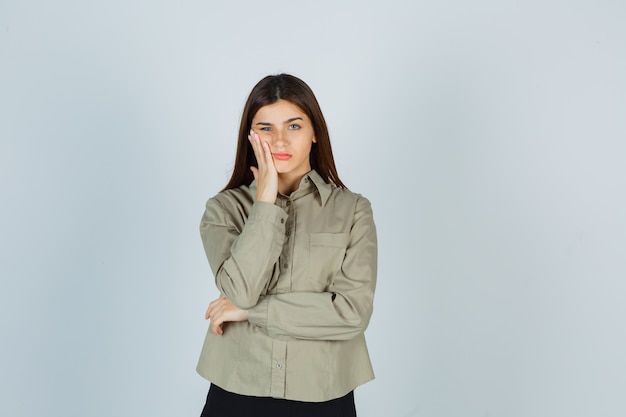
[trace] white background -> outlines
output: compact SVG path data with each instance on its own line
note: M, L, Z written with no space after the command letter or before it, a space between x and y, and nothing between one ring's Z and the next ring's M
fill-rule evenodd
M626 255L626 4L622 1L399 1L261 1L0 1L0 416L198 416L209 384L194 372L207 324L202 318L207 304L216 294L197 230L205 201L225 185L232 167L239 116L251 87L266 74L288 72L303 78L316 93L329 123L340 176L349 187L371 199L379 232L379 282L373 320L366 334L378 379L356 390L359 417L623 416L626 412Z

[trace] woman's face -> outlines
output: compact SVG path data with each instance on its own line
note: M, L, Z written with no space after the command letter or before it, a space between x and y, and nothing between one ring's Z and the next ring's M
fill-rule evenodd
M252 128L259 136L262 142L267 142L272 153L274 164L279 175L287 176L291 178L302 177L311 170L309 156L312 145L316 140L312 124L308 116L297 106L287 100L279 100L272 104L261 107L254 116L252 122Z

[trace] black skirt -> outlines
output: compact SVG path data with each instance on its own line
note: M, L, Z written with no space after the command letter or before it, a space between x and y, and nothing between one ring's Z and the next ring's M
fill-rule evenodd
M246 396L229 392L211 383L205 406L200 417L323 417L356 417L353 391L343 397L323 402L306 402L265 397Z

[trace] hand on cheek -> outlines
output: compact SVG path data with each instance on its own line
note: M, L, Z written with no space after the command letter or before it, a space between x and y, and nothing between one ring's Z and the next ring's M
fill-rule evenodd
M251 144L258 163L258 167L250 167L257 184L257 191L256 200L274 204L276 200L278 191L278 174L275 167L270 147L268 143L261 140L258 134L251 129L248 138Z

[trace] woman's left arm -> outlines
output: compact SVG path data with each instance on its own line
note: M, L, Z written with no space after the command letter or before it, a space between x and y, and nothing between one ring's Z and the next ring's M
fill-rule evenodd
M342 340L351 339L363 333L367 327L372 313L377 271L377 240L371 205L367 199L359 197L356 206L355 215L345 256L342 264L327 292L294 292L261 296L258 303L248 311L248 321L266 331L269 336L277 338L291 338L315 340Z

